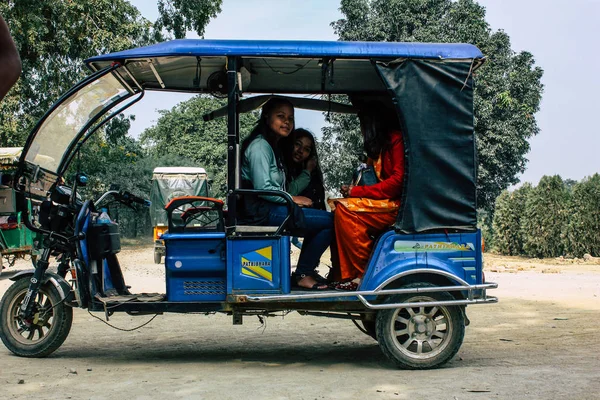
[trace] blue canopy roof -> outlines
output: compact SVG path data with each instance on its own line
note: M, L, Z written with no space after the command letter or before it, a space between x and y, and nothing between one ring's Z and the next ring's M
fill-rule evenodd
M350 58L404 58L427 59L482 59L483 55L477 47L469 44L423 43L385 42L358 42L324 41L231 40L181 39L94 57L86 60L87 64L94 62L153 57L178 56L236 56L259 57L327 57Z

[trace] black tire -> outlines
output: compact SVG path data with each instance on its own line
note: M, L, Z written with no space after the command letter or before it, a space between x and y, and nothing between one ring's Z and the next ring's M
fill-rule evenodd
M19 317L19 308L29 287L29 279L20 279L8 288L2 299L0 306L0 338L4 344L10 351L19 356L37 358L46 357L60 347L67 337L71 328L73 316L72 308L61 302L61 298L59 293L52 283L46 283L40 289L34 305L35 317L34 321L25 321Z
M434 307L412 307L380 310L377 315L376 324L377 337L383 353L400 368L409 369L428 369L438 367L449 361L458 351L463 341L465 330L465 320L459 306L436 306ZM447 292L433 293L394 295L387 299L386 303L403 303L427 301L441 301L455 299ZM408 285L402 288L435 287L427 282Z
M154 263L157 264L161 264L162 256L162 254L156 250L154 252Z

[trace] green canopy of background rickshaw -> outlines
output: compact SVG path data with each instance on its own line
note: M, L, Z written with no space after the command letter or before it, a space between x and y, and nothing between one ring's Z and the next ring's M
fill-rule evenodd
M162 225L166 226L168 222L167 214L164 208L173 198L184 196L201 196L208 197L208 177L204 168L189 167L163 167L154 169L152 180L151 202L150 215L152 220L153 226Z

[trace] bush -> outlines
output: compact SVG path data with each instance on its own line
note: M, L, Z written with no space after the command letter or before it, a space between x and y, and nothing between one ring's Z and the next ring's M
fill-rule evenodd
M485 210L478 210L477 215L477 225L481 232L483 240L485 244L485 250L488 251L494 247L494 230L493 232L491 217L489 212Z
M564 244L568 252L574 256L580 257L587 253L597 257L600 256L600 175L596 174L589 178L585 179L581 182L573 186L569 211L569 219L564 237Z
M532 188L531 184L526 183L514 192L503 191L500 196L496 199L495 212L493 219L492 227L494 234L494 249L498 252L504 255L519 255L523 254L523 245L524 239L521 225L521 221L525 211L525 206L526 200Z
M521 226L523 237L523 249L525 254L532 257L554 257L564 254L564 242L562 234L567 226L567 210L569 198L569 194L560 176L543 176L538 185L529 192L525 204L525 211L521 221Z

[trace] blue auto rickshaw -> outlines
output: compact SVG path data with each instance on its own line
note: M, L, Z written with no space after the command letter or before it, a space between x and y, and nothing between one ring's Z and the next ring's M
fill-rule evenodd
M451 359L461 346L467 324L466 305L495 303L497 299L486 292L497 285L484 281L481 232L476 227L476 152L473 115L474 74L485 60L480 51L470 44L216 40L177 40L86 59L92 73L62 96L31 131L21 156L15 184L24 214L27 198L42 202L34 221L27 218L30 229L44 236L44 247L34 270L16 274L0 305L0 337L8 350L23 357L44 357L57 350L68 336L75 306L94 312L139 314L184 313L223 313L231 315L233 324L241 324L247 315L270 316L293 310L304 315L347 318L380 343L383 353L400 368L420 369L438 367ZM403 126L406 166L402 204L394 227L378 237L358 291L300 292L290 288L290 230L287 221L279 226L251 226L238 224L236 202L248 195L275 195L283 197L292 208L288 193L245 190L239 188L239 113L255 109L273 95L286 95L296 107L331 112L355 112L354 104L374 97L393 105ZM143 98L145 91L176 91L227 96L227 107L204 116L208 120L222 116L227 118L227 200L196 196L175 197L165 208L169 216L168 231L164 234L166 279L164 293L151 296L128 292L117 257L120 247L118 227L101 208L108 201L145 204L144 200L126 192L108 191L98 199L81 199L77 191L88 181L84 170L67 177L67 168L90 136L99 131L106 122ZM56 272L48 270L50 256L61 256ZM329 95L347 95L350 104L334 103Z

